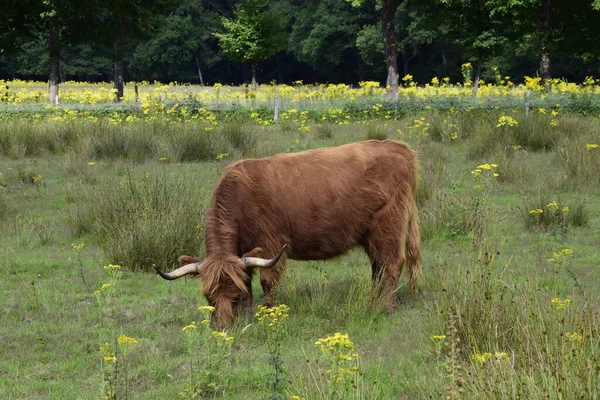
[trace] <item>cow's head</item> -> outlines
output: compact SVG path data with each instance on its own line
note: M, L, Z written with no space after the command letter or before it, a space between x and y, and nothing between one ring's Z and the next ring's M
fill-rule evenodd
M257 248L246 254L241 258L233 255L220 257L208 256L204 261L188 256L179 257L181 267L169 273L164 273L155 266L158 273L163 279L172 280L187 276L199 276L202 282L202 292L209 304L215 308L212 318L213 325L220 327L232 325L235 319L238 301L243 293L247 293L251 277L248 269L256 267L263 268L269 268L274 266L282 256L286 246L285 244L275 257L271 259L267 259L251 256L260 253L261 249Z

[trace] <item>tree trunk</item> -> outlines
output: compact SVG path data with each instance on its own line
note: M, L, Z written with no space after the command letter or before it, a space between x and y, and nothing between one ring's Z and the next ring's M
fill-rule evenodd
M124 82L125 66L124 62L125 46L125 39L126 35L125 28L125 17L121 8L120 5L116 5L116 18L117 20L114 44L114 87L116 90L116 102L119 103L124 95Z
M257 88L257 65L256 63L252 63L251 65L252 69L252 77L251 86L252 90L256 90Z
M442 62L442 71L443 77L446 77L448 74L448 60L444 43L440 43L441 52Z
M49 100L51 104L56 104L59 90L60 74L60 47L59 24L55 17L49 20Z
M382 29L382 35L384 43L384 47L387 69L387 79L386 86L388 89L388 97L393 99L398 92L398 78L399 78L397 62L397 45L395 31L395 25L394 21L396 11L400 4L400 0L382 0L382 6L380 12L380 17Z
M195 58L197 67L197 70L201 86L204 86L204 83L202 74L200 66L199 59L196 53L193 54L195 54Z
M540 9L538 24L538 30L540 38L540 63L539 74L542 79L542 84L546 84L550 78L550 57L548 49L549 34L552 6L552 0L543 0Z
M477 60L476 68L475 73L474 79L473 94L475 97L477 94L478 88L480 80L481 75L482 59L480 56Z

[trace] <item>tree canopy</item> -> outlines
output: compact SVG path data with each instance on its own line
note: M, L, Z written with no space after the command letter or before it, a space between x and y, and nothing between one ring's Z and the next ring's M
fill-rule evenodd
M73 0L5 0L0 18L0 79L22 78L27 79L110 81L127 80L150 80L211 83L245 83L255 79L288 83L298 80L307 82L354 83L364 80L378 80L385 85L410 73L416 82L428 82L434 77L462 81L461 64L472 62L474 77L488 81L499 73L517 82L524 76L559 77L577 81L600 74L600 0L573 0L567 3L554 0L243 0L220 1L216 0L134 0L88 1L85 7L77 7Z

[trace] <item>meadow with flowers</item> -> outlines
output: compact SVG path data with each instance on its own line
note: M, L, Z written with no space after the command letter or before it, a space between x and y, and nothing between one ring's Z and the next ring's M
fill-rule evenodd
M139 84L137 102L129 85L123 103L116 105L108 85L71 82L61 85L59 105L46 105L44 83L15 81L0 84L0 269L3 276L0 345L0 398L260 399L519 398L600 398L600 284L598 244L600 237L600 85L593 77L578 85L557 79L543 88L535 77L516 84L499 75L496 82L482 83L474 97L469 79L456 85L441 77L419 85L406 75L397 99L386 97L386 89L373 82L351 85L263 85L252 91L246 87ZM400 284L396 310L385 314L373 288L368 260L361 249L329 261L290 262L276 290L276 308L240 309L239 321L227 330L215 330L209 323L213 309L205 303L196 280L165 282L154 275L153 263L166 270L174 267L180 254L203 257L203 223L212 190L225 165L237 160L373 139L405 140L418 152L422 169L417 199L422 236L423 274L416 294ZM253 289L259 305L263 298L257 278Z

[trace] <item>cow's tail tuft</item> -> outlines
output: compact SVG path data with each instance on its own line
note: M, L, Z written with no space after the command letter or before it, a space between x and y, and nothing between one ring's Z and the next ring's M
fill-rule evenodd
M421 261L422 263L420 247L420 230L418 221L418 217L416 205L413 206L409 216L408 226L408 230L406 238L406 263L407 271L409 276L408 285L411 290L415 290L417 287L417 280L421 273Z

